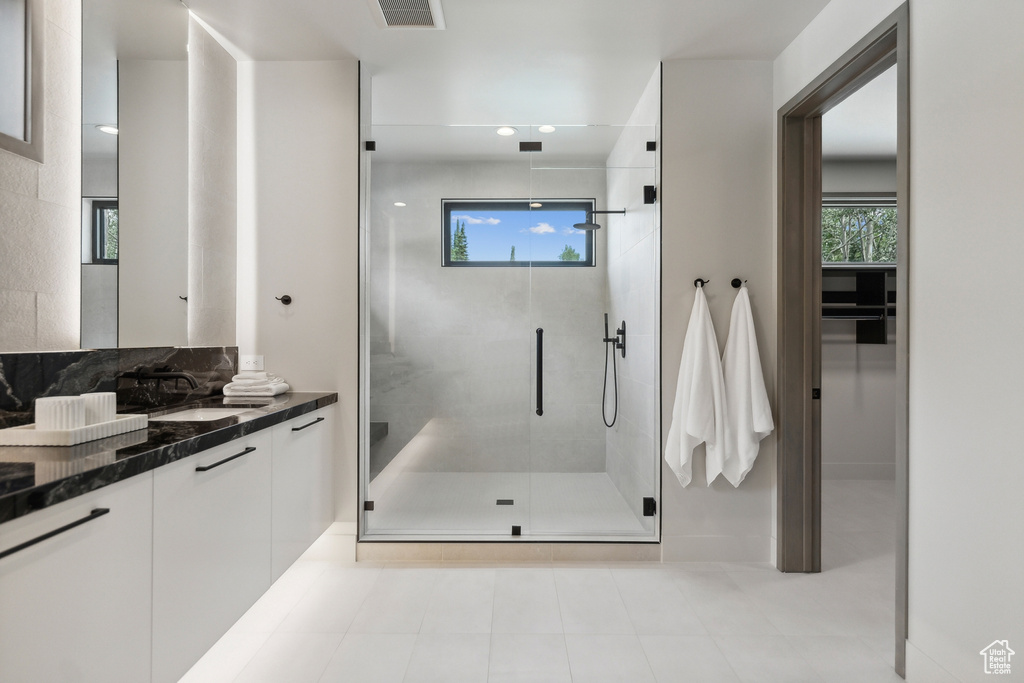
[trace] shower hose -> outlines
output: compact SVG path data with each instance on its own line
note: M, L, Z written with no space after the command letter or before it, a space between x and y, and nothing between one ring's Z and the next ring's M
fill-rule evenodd
M615 354L616 339L609 340L607 336L607 316L606 318L606 353L604 371L604 380L602 396L602 417L606 427L611 428L615 423L617 418L618 404L617 369ZM609 356L609 352L611 355L611 362L613 374L614 408L610 423L607 417L607 387Z

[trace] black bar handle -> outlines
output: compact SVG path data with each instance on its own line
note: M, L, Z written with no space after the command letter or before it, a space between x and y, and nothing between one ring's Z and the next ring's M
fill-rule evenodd
M238 458L248 454L256 450L256 447L248 447L239 453L207 466L200 466L196 467L196 472L204 472L212 469Z
M62 533L111 512L109 508L97 508L91 511L89 515L66 525L25 542L4 551L0 552L0 559L4 558Z
M537 402L536 415L543 416L543 328L537 328L536 333L537 337L536 350L536 369L537 375L536 380Z
M303 426L297 427L293 427L291 431L295 432L300 431L316 424L325 420L325 417L320 417L313 421Z

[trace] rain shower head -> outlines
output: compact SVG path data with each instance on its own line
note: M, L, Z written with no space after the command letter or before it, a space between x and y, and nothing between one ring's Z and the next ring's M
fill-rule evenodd
M573 227L578 230L596 230L601 228L602 226L596 223L593 218L594 214L626 214L625 210L613 211L605 211L596 210L592 211L588 211L585 223L576 223Z

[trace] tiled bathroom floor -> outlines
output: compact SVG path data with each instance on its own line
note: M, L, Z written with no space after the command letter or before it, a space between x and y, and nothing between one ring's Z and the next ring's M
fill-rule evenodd
M823 483L823 572L819 574L781 574L765 563L611 563L515 565L443 564L356 564L330 559L327 537L297 562L182 680L190 682L326 682L409 683L430 681L496 683L730 681L815 681L900 682L893 670L894 541L895 511L892 481L827 481Z

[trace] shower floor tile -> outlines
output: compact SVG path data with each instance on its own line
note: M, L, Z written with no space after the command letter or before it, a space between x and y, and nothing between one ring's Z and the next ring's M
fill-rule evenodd
M542 535L579 534L645 534L643 526L605 473L547 473L401 472L374 502L374 510L368 514L367 533L396 534L430 533L440 535L490 535L509 536L513 525L520 526L524 537ZM497 505L498 500L512 500L512 504Z

